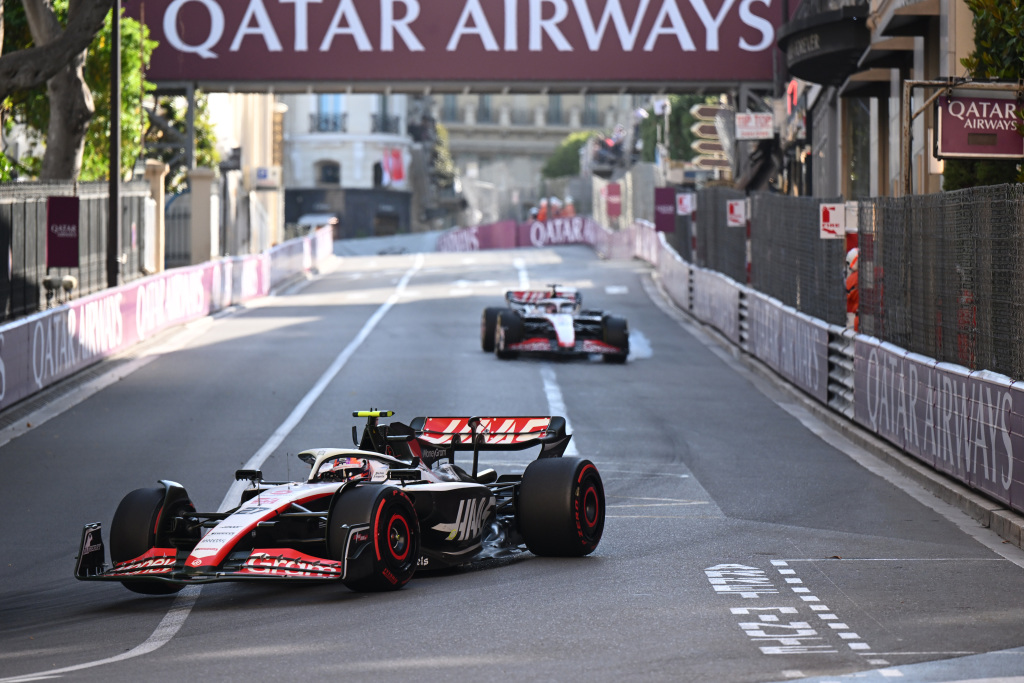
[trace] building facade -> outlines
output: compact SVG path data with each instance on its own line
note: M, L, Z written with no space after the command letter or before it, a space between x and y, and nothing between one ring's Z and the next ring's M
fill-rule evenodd
M937 88L912 87L910 100L904 103L904 84L910 81L932 81L962 78L966 73L960 62L974 50L972 15L964 0L804 0L780 31L778 42L791 78L778 111L780 122L779 170L776 187L788 193L854 199L864 197L941 192L943 164L933 153L935 122L929 99Z

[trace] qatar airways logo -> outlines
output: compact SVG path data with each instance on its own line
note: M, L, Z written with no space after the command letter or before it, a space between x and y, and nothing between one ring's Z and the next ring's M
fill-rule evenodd
M423 39L434 45L440 36L448 53L468 48L497 52L542 52L552 47L559 52L598 51L613 44L625 52L652 52L664 42L677 46L681 52L739 50L753 54L771 48L775 32L771 21L765 15L773 0L725 0L721 3L704 0L638 0L624 10L622 0L457 0L442 8L419 0L377 0L376 4L346 0L172 0L163 12L162 25L165 41L178 51L214 60L227 52L237 52L250 41L261 43L268 52L325 53L342 42L353 46L360 52L394 52L399 45L410 52L426 52ZM183 35L186 26L204 25L199 34ZM225 8L239 8L244 1L246 9L239 20L236 12L225 13Z

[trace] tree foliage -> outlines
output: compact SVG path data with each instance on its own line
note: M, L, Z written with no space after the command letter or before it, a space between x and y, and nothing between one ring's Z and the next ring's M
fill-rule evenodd
M185 132L187 128L188 102L185 96L163 96L156 99L152 104L152 114L159 119L160 125L150 125L145 134L146 144L152 147L147 153L148 157L161 160L169 165L170 171L165 179L165 185L168 192L175 193L182 191L187 183L187 174L190 169L184 165L184 147L187 141ZM217 141L210 118L208 95L197 90L195 96L194 143L195 164L199 167L215 168L221 159L216 147ZM164 146L156 148L157 143Z
M549 157L542 168L542 175L546 178L554 178L570 176L576 176L580 174L580 149L597 133L585 130L571 133L562 140L559 146Z
M145 122L142 100L154 87L144 80L144 71L157 42L148 39L148 28L133 19L122 17L121 26L122 100L121 104L122 154L122 173L128 173L142 153L142 138ZM79 180L104 180L109 174L110 70L110 33L112 12L108 12L103 24L88 48L85 66L85 79L93 97L95 112L85 137L85 150ZM10 94L4 102L4 133L10 133L15 124L24 124L30 142L44 144L50 116L50 103L45 83ZM32 49L33 42L29 31L24 8L19 0L4 0L5 27L2 53L7 55ZM40 170L41 158L29 156L21 160L20 175L36 175ZM53 0L53 8L59 20L66 22L69 0ZM5 157L8 172L14 164Z
M973 13L974 37L975 48L971 55L960 61L974 80L1018 81L1024 77L1024 14L1017 3L1004 0L965 0ZM1015 160L947 159L944 165L943 190L952 190L968 187L1016 182L1024 182L1024 176Z
M684 161L691 160L696 154L691 145L696 139L690 129L695 122L689 110L694 104L718 104L717 96L708 97L700 95L671 95L666 98L671 108L668 118L668 151L670 159ZM646 162L654 162L657 143L665 141L665 116L655 116L653 107L647 107L648 117L640 121L640 138L643 142L642 147L641 159Z

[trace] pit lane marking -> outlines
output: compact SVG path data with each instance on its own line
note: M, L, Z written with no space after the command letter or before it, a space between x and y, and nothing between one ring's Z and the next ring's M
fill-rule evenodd
M294 429L323 392L390 309L397 303L411 278L423 266L423 254L418 254L412 267L407 270L397 285L395 290L367 321L353 340L346 346L286 419L255 454L246 463L242 469L259 469L264 462ZM108 658L41 672L0 679L0 683L9 683L35 681L58 677L63 674L127 660L153 652L169 642L184 624L201 592L202 585L185 586L176 596L170 608L151 635L141 644L123 653ZM217 511L223 512L235 505L248 482L235 482L229 489Z

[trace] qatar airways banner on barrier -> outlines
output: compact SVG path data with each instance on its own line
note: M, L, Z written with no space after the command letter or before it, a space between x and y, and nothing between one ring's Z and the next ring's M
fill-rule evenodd
M441 252L458 252L525 247L546 247L559 245L578 244L596 245L599 237L600 226L589 217L576 216L517 224L515 221L503 221L496 223L449 230L438 237L436 249Z
M777 300L748 289L747 296L750 353L763 361L782 376L822 403L828 405L828 371L829 367L828 326L823 322L801 313Z
M319 229L313 236L291 240L261 254L227 258L195 266L178 268L88 296L26 318L0 326L0 410L60 380L163 330L204 316L232 305L268 294L273 286L296 274L307 270L333 253L331 227Z
M944 363L859 334L855 339L855 420L925 463L1019 510L1024 509L1024 392L1020 383L987 371L972 372L961 366Z
M780 0L360 0L142 0L126 4L128 14L148 24L152 39L159 41L146 77L151 80L235 84L248 82L470 81L474 82L547 81L631 82L642 81L771 81L776 28L783 20Z

